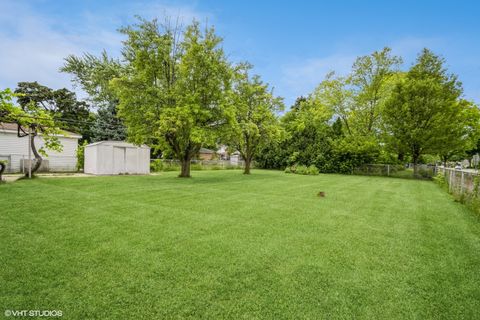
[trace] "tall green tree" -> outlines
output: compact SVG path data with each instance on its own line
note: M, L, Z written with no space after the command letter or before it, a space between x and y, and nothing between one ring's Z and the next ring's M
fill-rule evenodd
M313 98L320 104L331 110L333 113L341 122L346 134L350 135L354 133L351 122L352 120L352 115L354 100L354 93L349 84L350 80L346 77L337 76L334 72L330 72L321 83L317 86L312 94Z
M17 95L17 101L24 109L28 104L33 104L37 107L42 109L51 114L57 125L63 129L72 131L81 134L83 138L88 140L91 135L90 128L90 116L89 107L86 102L77 100L75 93L65 88L55 90L35 82L19 82L15 91Z
M103 51L99 57L86 53L81 56L70 55L65 58L64 64L60 69L61 72L68 73L73 76L72 80L74 84L81 87L89 96L92 103L98 107L111 102L118 100L117 96L110 86L110 80L120 77L125 74L125 66L120 60L109 57L106 51Z
M23 100L24 96L18 93L13 93L10 89L0 90L0 122L8 122L17 124L17 133L18 137L27 137L29 140L29 145L34 155L35 159L32 165L31 173L34 174L40 167L43 160L42 155L47 156L46 150L62 151L62 146L58 138L61 131L51 112L31 101L20 106L15 103L15 99ZM42 148L37 148L35 144L35 138L41 134L43 142Z
M322 154L317 151L318 157L317 166L323 171L335 171L350 172L356 166L369 162L375 162L381 151L382 110L386 101L390 94L398 76L398 69L402 61L400 57L394 56L388 47L380 51L376 51L369 55L358 57L352 66L352 70L347 77L338 76L333 72L328 74L311 95L317 105L333 113L328 126L338 120L337 127L342 129L341 135L335 135L328 139L322 138L330 141L330 147L326 148L326 142ZM324 135L332 129L325 130L323 125L320 133ZM331 137L331 132L326 135Z
M125 61L127 73L111 82L113 90L119 99L119 115L125 122L129 139L137 144L149 142L156 148L170 152L182 163L180 177L190 177L190 161L198 152L203 145L212 144L217 140L220 130L231 122L232 113L228 107L225 92L229 90L231 74L231 70L221 46L222 39L217 36L213 28L203 28L195 21L183 30L169 24L159 24L157 20L150 21L140 20L141 23L120 29L122 33L127 36L122 52Z
M451 111L455 114L451 115L445 115L450 118L450 122L444 127L444 131L448 134L443 134L439 146L439 150L437 154L445 166L449 160L456 158L464 158L471 149L475 148L477 142L480 136L480 111L477 105L469 101L461 99L454 106Z
M415 65L409 70L404 79L400 80L396 85L391 96L387 101L384 112L386 131L391 137L391 142L409 152L415 165L419 162L420 157L425 154L436 154L445 156L448 151L458 150L459 146L463 145L463 140L473 124L479 120L475 120L477 112L461 99L462 87L456 76L448 73L444 66L444 59L436 55L428 49L424 49L418 57Z
M234 122L232 126L232 130L230 134L229 145L239 151L245 162L244 170L244 174L250 174L251 164L254 158L261 147L270 143L274 143L280 139L281 133L277 116L277 112L283 110L283 105L282 98L274 96L272 90L269 89L268 84L263 83L258 75L250 77L248 72L249 66L241 69L236 75L231 96L231 101L235 110Z
M286 130L285 139L280 148L281 152L286 152L286 161L285 165L290 166L298 164L310 166L315 165L323 172L328 172L332 171L331 164L333 139L337 138L337 134L341 136L341 122L335 122L335 131L329 123L333 114L333 110L322 103L324 100L318 90L313 94L306 98L302 97L298 98L290 111L286 113L282 119L282 124Z
M110 85L110 81L115 78L121 78L125 73L125 66L117 59L110 58L104 50L99 57L87 53L81 56L69 55L65 60L64 64L60 70L73 76L72 80L75 86L81 87L88 95L89 101L95 108L97 112L94 117L90 119L91 129L90 141L113 140L126 140L126 129L122 121L117 115L118 98Z
M387 99L392 88L390 79L396 76L399 67L402 61L400 57L392 55L390 48L386 47L383 50L374 52L370 55L364 56L357 58L353 65L348 81L350 83L354 101L352 104L349 121L351 130L354 130L356 135L376 135L380 132L382 109L383 105Z

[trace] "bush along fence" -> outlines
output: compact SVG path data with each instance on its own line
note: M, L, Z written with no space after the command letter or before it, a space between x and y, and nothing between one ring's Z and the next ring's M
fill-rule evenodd
M403 178L426 179L432 179L437 174L438 167L434 165L424 165L426 164L414 165L412 164L406 165L378 164L366 164L352 169L352 174L359 175L384 176Z
M377 176L382 176L417 179L432 179L437 174L437 166L424 164L416 165L411 164L407 165L381 164L364 164L364 165L353 168L349 171L345 171L346 174ZM287 167L284 171L286 173L290 173L306 175L317 175L321 172L316 166L312 165L308 166L295 164Z
M240 160L233 162L226 160L191 160L191 167L190 167L192 171L207 170L217 170L238 169L242 169L244 165L244 161ZM151 172L174 171L180 171L181 162L177 160L163 159L151 159L150 166Z
M465 204L480 214L480 176L478 171L470 171L456 170L452 168L447 168L439 167L437 176L435 177L435 181L447 190L451 194L455 197L456 200Z
M320 173L318 168L316 166L312 165L307 167L308 166L300 165L293 165L295 166L287 167L284 171L285 173L289 173L305 175L317 175Z

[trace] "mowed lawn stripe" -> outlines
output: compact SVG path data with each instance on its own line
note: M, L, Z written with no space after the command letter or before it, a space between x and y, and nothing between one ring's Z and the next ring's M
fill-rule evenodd
M193 172L193 179L178 179L175 172L152 176L37 179L0 186L0 202L9 204L0 213L1 267L2 286L0 300L5 309L61 308L68 319L233 318L269 318L273 319L310 318L398 318L475 318L480 307L480 223L477 216L458 203L431 182L373 177L332 175L302 176L273 171L255 170L250 177L233 170ZM317 197L319 191L327 192L325 198Z

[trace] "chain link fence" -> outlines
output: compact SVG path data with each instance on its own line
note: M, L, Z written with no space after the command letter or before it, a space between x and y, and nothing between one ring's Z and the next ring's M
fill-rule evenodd
M77 156L51 155L47 156L49 157L43 157L41 166L37 172L77 172ZM34 159L29 160L28 155L22 154L12 154L4 155L0 154L0 161L6 162L6 169L4 173L24 173L28 172L30 161L32 161L32 167L34 164Z
M443 175L446 185L447 184L449 192L455 195L460 196L467 195L477 197L479 196L479 176L478 171L474 170L470 171L458 170L451 168L438 167L438 171Z
M426 164L415 165L411 164L407 165L376 164L375 164L367 164L357 167L352 170L352 174L359 175L380 176L384 176L404 178L425 179L432 179L436 175L437 171L437 166L433 165L424 165Z
M233 161L227 160L191 160L191 167L190 167L192 171L205 170L212 170L235 169L242 169L244 166L244 161L242 160ZM167 159L151 159L150 166L151 172L170 171L179 171L181 167L181 163L179 160ZM253 168L253 162L252 165Z
M464 204L475 212L480 214L480 189L479 191L480 178L478 170L470 169L463 170L457 169L439 167L439 174L436 178L438 183L448 189L449 193L453 195L456 201L458 201Z

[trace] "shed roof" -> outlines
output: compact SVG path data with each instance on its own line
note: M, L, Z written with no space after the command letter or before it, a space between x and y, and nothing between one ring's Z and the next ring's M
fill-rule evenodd
M146 145L137 145L124 141L120 141L109 140L105 141L100 141L89 144L85 147L91 147L101 145L114 146L132 148L142 148L149 149L151 148Z

